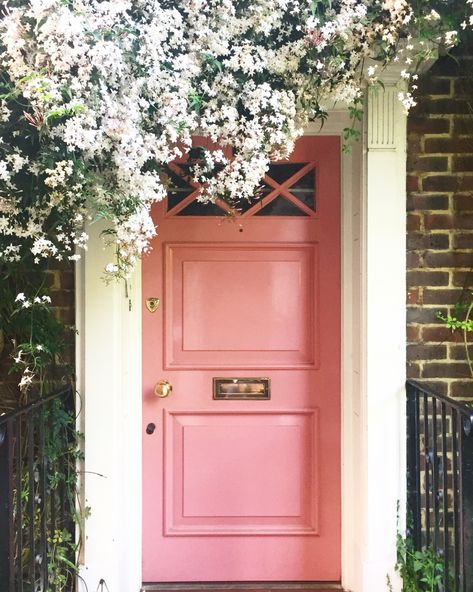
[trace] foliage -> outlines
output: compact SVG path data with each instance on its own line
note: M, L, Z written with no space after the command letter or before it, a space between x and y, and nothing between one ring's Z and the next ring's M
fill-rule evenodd
M436 592L442 589L444 565L442 558L432 549L415 550L412 538L408 536L404 537L398 532L396 543L397 549L397 559L396 568L403 582L403 592Z
M166 195L164 165L177 158L191 157L193 178L202 185L202 200L224 198L232 203L252 197L271 160L287 157L308 120L326 118L326 105L335 100L352 105L354 120L359 119L364 82L363 65L368 58L382 64L398 55L407 65L402 77L416 85L408 70L413 61L411 34L453 44L462 20L470 27L471 1L454 14L443 1L409 3L405 0L295 0L183 0L112 0L13 0L4 6L0 33L0 261L17 262L28 253L35 264L50 258L75 260L88 241L83 224L104 217L112 222L106 239L115 245L117 260L105 266L111 276L127 277L156 232L149 207ZM376 80L376 64L367 68L367 79ZM401 98L407 107L414 101L408 91ZM399 39L407 38L406 50L397 51ZM357 132L350 128L345 131L347 139L356 138ZM423 44L421 54L429 52Z
M405 535L398 531L396 539L396 543L397 559L395 568L402 580L402 592L444 592L444 562L442 556L433 549L429 548L416 549L412 535L412 520L408 515L408 526ZM455 592L452 586L451 578L449 573L448 592ZM393 588L388 576L388 590L392 592ZM398 504L398 522L399 520L399 502Z
M446 327L453 331L458 330L462 331L466 357L471 376L473 379L473 361L471 360L468 339L468 335L473 329L473 320L471 317L473 310L473 302L472 295L470 292L469 296L469 300L461 300L454 305L454 315L437 312L437 317L444 322Z

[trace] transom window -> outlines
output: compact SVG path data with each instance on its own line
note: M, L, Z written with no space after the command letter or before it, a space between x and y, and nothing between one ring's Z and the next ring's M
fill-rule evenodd
M259 216L315 216L316 210L316 177L315 162L289 163L272 163L260 187L256 192L254 200L250 201L243 200L236 206L232 206L223 199L219 199L214 203L203 203L197 200L201 186L190 179L189 165L172 163L168 168L169 185L167 206L168 216L221 216L227 214L237 215L242 217Z

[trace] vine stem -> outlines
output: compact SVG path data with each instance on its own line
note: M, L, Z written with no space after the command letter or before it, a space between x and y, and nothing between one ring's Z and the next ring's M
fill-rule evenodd
M468 343L468 335L467 323L465 323L463 330L464 343L466 352L467 361L469 368L470 373L473 379L473 366L472 361L470 355ZM465 321L468 321L473 310L473 299L469 306L466 314Z

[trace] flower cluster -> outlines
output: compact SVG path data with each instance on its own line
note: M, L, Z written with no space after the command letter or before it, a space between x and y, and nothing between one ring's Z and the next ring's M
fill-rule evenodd
M76 260L88 242L83 223L102 217L112 222L107 237L114 242L118 259L105 267L110 276L128 277L156 231L150 215L152 204L166 197L164 167L173 160L190 158L193 178L202 186L201 199L205 201L222 197L233 203L253 196L271 160L288 157L308 120L325 117L324 105L333 100L357 105L364 89L360 69L366 59L384 62L395 56L398 42L418 21L438 28L450 44L456 41L452 31L443 31L437 11L426 9L418 16L406 0L14 0L4 5L0 29L0 262L15 263L27 251L38 264L44 258ZM471 27L472 0L467 0L464 27ZM407 107L414 101L408 92L400 97ZM368 79L375 79L376 66L369 67Z
M32 387L34 380L41 376L44 366L51 362L53 356L53 352L48 344L37 342L36 338L40 335L45 336L44 331L33 331L35 323L50 312L51 299L48 295L27 297L23 292L17 294L14 303L14 311L12 316L16 316L21 317L21 323L30 325L30 332L29 339L21 343L13 343L14 347L12 355L13 363L12 370L21 373L20 381L18 385L20 392L25 393Z

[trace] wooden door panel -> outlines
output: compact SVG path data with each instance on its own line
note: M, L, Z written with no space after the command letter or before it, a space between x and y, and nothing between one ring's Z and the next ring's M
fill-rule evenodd
M315 366L317 337L316 307L317 245L231 244L188 244L166 245L166 302L172 304L166 308L166 368L252 368L306 366Z
M165 492L166 524L165 535L258 535L317 534L316 522L318 495L316 488L317 462L317 440L316 433L317 409L297 412L174 412L168 413L165 422L166 429L165 472L169 477Z

